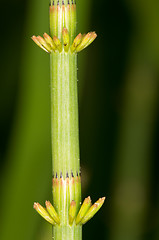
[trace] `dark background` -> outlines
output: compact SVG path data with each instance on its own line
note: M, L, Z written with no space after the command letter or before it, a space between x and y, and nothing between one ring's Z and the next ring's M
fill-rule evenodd
M79 110L80 116L80 138L83 197L91 196L93 202L103 195L107 198L102 210L89 222L83 228L83 239L136 240L159 240L159 154L158 150L159 136L159 19L159 0L105 0L98 1L92 0L77 0L78 18L78 32L97 31L98 37L94 43L87 49L79 54L78 61ZM49 33L49 18L48 1L44 0L6 1L1 1L0 25L1 29L0 88L0 162L1 166L0 173L0 239L5 240L40 240L51 239L51 227L33 211L33 202L37 201L43 204L46 199L51 199L51 157L49 67L49 56L34 45L30 38L34 34L41 35L45 32Z

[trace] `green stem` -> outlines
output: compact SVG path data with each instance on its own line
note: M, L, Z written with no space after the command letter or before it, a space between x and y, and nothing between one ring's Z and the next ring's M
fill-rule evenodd
M85 35L78 34L75 39L76 27L76 7L75 0L51 0L50 9L50 31L51 37L45 32L42 37L33 35L32 40L41 48L45 51L50 54L51 84L51 119L52 155L53 177L53 205L48 201L45 202L46 209L42 207L39 203L34 203L35 210L47 221L53 225L53 238L59 240L64 239L81 240L82 236L82 224L84 224L93 217L96 212L100 209L104 202L105 197L101 198L90 207L91 200L89 196L82 205L79 213L78 213L81 201L81 184L80 169L79 146L78 108L77 79L77 53L85 48L92 43L97 36L95 32L90 32Z
M66 239L64 240L81 240L82 236L82 227L74 222L72 226L69 225L69 210L71 201L74 200L77 206L76 213L79 209L81 198L80 164L79 159L79 147L78 112L77 82L77 54L70 51L66 52L62 48L62 52L52 51L50 55L51 83L51 116L52 138L52 153L53 179L53 204L60 218L60 225L53 226L53 238L56 240ZM63 27L67 28L69 33L70 41L72 43L74 38L76 26L75 15L75 4L69 3L66 0L62 6L62 1L54 1L50 8L50 31L52 38L54 35L62 41L62 31Z
M51 109L52 141L52 149L53 169L53 173L59 177L60 177L61 172L64 177L66 177L67 172L70 177L72 171L75 176L78 171L79 174L79 145L78 122L78 111L77 88L77 55L69 52L68 53L64 52L58 53L52 52L51 55Z

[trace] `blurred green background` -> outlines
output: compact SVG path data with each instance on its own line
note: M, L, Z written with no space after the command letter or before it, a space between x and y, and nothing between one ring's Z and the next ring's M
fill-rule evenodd
M102 196L108 197L102 210L89 222L83 228L83 240L90 239L121 240L159 240L159 110L159 0L153 0L100 0L77 0L78 20L78 31L83 33L93 30L97 32L98 38L89 48L79 54L78 61L78 73L80 124L80 138L83 190L83 198L91 195L93 202ZM1 28L0 101L0 132L1 136L0 153L0 240L46 240L51 239L51 226L38 216L33 209L33 201L39 201L42 205L46 199L51 199L51 165L50 110L49 56L34 45L30 38L34 34L41 35L45 32L49 33L49 21L48 0L26 0L6 1L2 0L1 5L0 24Z

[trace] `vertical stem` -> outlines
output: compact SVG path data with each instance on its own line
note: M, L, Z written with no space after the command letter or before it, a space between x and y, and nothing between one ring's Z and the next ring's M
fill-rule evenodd
M82 228L80 225L76 226L74 222L72 226L69 225L69 220L68 216L70 204L73 199L76 203L77 207L76 212L80 206L81 196L80 165L79 158L79 144L78 121L78 107L77 84L77 53L65 52L63 48L62 52L56 52L52 51L50 58L51 78L51 117L52 139L52 153L53 179L53 203L60 217L60 226L53 226L53 238L56 240L66 239L64 240L80 240L82 237ZM64 26L68 29L71 43L74 39L76 26L76 12L74 0L69 3L68 1L52 1L50 8L50 31L52 38L55 34L62 42L62 30Z
M78 122L78 111L77 88L77 55L69 52L67 53L63 51L61 53L57 52L52 52L51 55L51 114L52 136L52 149L53 169L53 173L59 177L60 177L61 172L66 178L66 174L71 175L71 171L75 176L78 171L79 174L79 145Z

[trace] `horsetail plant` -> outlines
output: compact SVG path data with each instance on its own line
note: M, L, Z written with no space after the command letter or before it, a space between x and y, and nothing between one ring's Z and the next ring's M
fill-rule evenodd
M50 5L50 35L44 33L43 37L39 36L33 36L32 39L38 46L50 54L51 86L51 125L52 149L53 185L53 205L48 201L45 202L46 208L42 207L39 203L34 203L35 210L47 221L53 225L53 238L56 240L82 240L82 225L92 218L96 212L100 209L104 202L105 198L100 198L97 202L92 205L90 197L85 199L81 207L80 208L81 198L81 180L79 150L78 104L77 87L77 53L81 51L92 43L97 36L95 32L91 32L82 35L80 32L76 37L76 5L75 0L70 1L68 0L51 0Z

